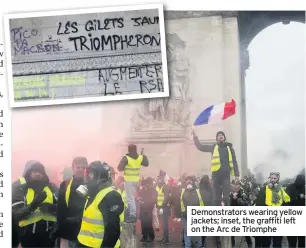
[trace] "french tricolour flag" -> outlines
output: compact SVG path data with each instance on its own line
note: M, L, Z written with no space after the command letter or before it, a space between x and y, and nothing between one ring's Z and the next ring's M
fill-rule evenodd
M217 105L212 105L204 110L197 118L194 123L194 126L209 124L215 123L219 121L224 120L235 114L236 106L234 99L233 99L229 102L225 102L221 104Z

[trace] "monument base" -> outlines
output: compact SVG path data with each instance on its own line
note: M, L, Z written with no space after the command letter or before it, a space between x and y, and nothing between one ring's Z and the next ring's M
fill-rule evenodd
M180 142L185 140L185 131L183 127L179 125L175 125L167 122L156 122L151 122L150 126L141 128L142 129L134 129L128 139L128 142L135 143L153 143L176 142Z
M120 236L120 248L136 248L138 247L137 243L136 234L136 225L133 223L123 223L123 228L122 232Z

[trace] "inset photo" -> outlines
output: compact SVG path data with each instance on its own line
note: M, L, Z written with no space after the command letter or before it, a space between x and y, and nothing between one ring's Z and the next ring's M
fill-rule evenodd
M96 9L74 10L5 15L5 31L8 71L8 81L11 107L20 107L89 102L168 97L169 95L163 9L163 5L142 5Z

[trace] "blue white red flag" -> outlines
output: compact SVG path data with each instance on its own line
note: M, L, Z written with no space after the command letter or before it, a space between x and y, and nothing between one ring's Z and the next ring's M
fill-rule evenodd
M196 119L193 126L197 126L202 125L215 123L219 121L224 120L232 116L236 113L236 104L233 98L230 102L225 102L221 104L216 105L212 105L204 110Z

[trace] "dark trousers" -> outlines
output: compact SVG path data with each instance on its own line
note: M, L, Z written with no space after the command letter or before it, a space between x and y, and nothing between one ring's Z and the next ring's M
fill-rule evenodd
M169 219L171 215L171 211L170 207L166 207L164 208L163 209L163 215L161 216L162 220L163 230L163 239L168 240L169 238L169 224L168 226Z
M304 248L305 246L305 236L300 236L298 237L295 236L291 237L287 237L288 242L289 244L289 248L294 248L299 247L299 248L303 247Z
M273 237L264 236L260 237L255 237L255 248L269 248L271 244L271 240L273 243L273 248L282 248L282 243L283 237Z
M206 236L202 236L201 239L202 243L201 241L203 247L207 246L206 245Z
M140 212L141 225L142 231L142 235L144 238L148 238L149 237L154 239L155 235L154 236L154 231L152 223L153 219L153 208L147 208L141 207Z
M29 232L28 234L28 232L24 234L26 235L22 237L21 242L22 247L25 248L35 247L35 248L39 247L41 248L45 247L47 248L54 247L55 245L55 241L50 239L49 236L49 232L45 232L35 233L34 234Z
M213 186L213 192L214 202L215 206L219 206L221 205L222 197L222 193L223 195L224 206L229 206L230 200L230 194L231 188L230 179L230 175L224 175L218 172L214 172L213 176L212 174Z

